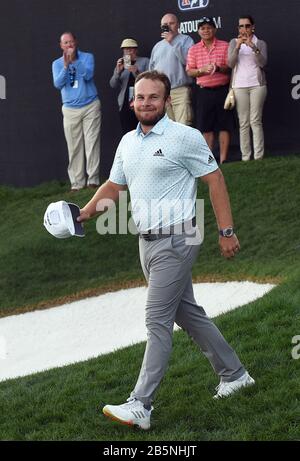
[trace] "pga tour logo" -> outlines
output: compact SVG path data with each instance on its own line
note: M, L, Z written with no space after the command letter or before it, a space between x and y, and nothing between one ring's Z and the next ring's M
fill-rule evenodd
M209 2L209 0L178 0L178 5L180 10L185 11L187 11L192 9L196 9L205 8L208 6Z

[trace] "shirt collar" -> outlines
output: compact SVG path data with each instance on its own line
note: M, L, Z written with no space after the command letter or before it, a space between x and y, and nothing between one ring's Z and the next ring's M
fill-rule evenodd
M154 134L162 135L166 127L170 120L166 113L165 116L160 120L156 124L146 135L144 135L143 131L142 131L140 122L138 123L136 131L137 136L142 135L142 136L147 136L151 133L156 133Z
M212 48L216 46L217 40L217 39L215 36L212 43ZM201 40L200 43L202 47L207 49L207 47L204 42L205 41Z

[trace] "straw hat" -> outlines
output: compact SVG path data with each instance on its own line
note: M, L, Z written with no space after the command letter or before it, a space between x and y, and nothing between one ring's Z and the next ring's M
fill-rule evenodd
M138 45L137 41L131 38L126 38L128 39L124 39L121 44L120 48L129 48L133 47L137 48L138 46Z

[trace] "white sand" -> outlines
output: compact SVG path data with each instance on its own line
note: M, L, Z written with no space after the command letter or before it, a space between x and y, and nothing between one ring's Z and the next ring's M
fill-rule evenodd
M142 287L104 294L50 309L10 316L0 319L0 381L30 374L84 360L127 346L146 340L146 332L144 324L144 311L147 289ZM275 285L267 284L258 284L250 282L228 282L226 283L208 283L194 284L194 291L197 302L204 307L208 315L212 317L248 303L262 296L272 289Z

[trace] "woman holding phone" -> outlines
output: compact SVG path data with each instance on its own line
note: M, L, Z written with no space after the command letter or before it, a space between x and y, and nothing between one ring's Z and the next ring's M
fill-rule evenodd
M127 38L122 41L120 48L122 49L123 56L118 59L110 81L111 88L118 90L118 102L120 119L123 135L132 130L136 129L138 122L133 109L133 91L135 79L139 73L148 70L149 64L149 58L138 56L138 44L136 40L132 38Z
M250 130L251 127L253 138L254 160L262 159L264 155L264 137L262 121L263 108L267 93L266 79L264 69L267 63L267 46L265 41L258 39L254 33L255 27L253 18L249 15L239 17L238 33L238 37L231 40L228 52L228 64L232 69L232 87L234 91L239 122L240 138L240 146L242 154L242 161L249 161L252 153Z

